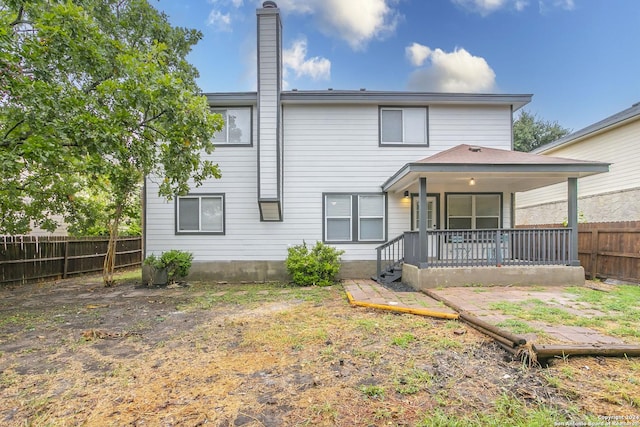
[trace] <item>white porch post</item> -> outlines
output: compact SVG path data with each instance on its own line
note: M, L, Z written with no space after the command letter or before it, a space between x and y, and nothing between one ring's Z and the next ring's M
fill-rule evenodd
M568 228L571 228L571 233L569 245L569 261L571 266L579 266L580 264L578 253L578 214L577 201L578 197L577 178L568 178L568 199L567 197L568 205Z
M427 226L427 177L419 177L419 211L418 215L419 219L418 225L419 233L419 252L418 263L420 267L427 262L427 238L426 234Z

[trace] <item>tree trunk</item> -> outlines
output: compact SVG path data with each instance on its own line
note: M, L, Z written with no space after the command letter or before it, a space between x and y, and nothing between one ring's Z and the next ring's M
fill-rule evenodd
M118 205L115 210L113 219L109 225L109 239L103 269L103 282L106 288L107 287L113 286L115 282L113 278L115 269L116 255L116 248L118 237L118 230L123 210L122 205Z

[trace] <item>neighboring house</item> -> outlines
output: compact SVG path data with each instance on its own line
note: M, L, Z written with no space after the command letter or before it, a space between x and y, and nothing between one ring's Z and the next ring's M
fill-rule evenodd
M31 224L31 229L27 235L34 236L68 236L67 224L62 216L63 215L53 215L51 218L58 224L57 228L52 232L45 230Z
M537 234L526 244L513 228L513 193L560 182L574 190L577 178L608 170L605 163L567 160L512 151L512 113L529 102L532 95L416 93L357 90L281 91L282 67L280 10L270 1L257 10L258 30L258 92L206 94L213 110L223 115L227 126L215 136L217 147L211 158L221 166L222 178L192 189L190 194L169 202L157 196L157 179L148 176L145 185L145 246L147 254L177 249L194 252L193 275L215 280L274 280L286 278L284 263L289 246L322 241L344 250L342 277L385 276L388 281L398 277L403 261L407 280L419 281L425 266L433 273L444 267L482 267L488 276L484 279L470 268L450 268L447 272L466 271L456 280L497 283L495 267L503 274L522 275L521 265L549 264L574 265L568 269L576 280L584 279L581 267L576 270L577 251L568 251L572 228L553 238L564 242L553 255L546 254L540 259L522 252L523 244L529 249ZM577 218L577 213L569 209L568 216ZM447 275L446 283L456 282Z
M597 159L611 164L609 173L581 179L578 190L578 210L582 221L589 222L640 221L640 102L631 107L558 140L533 150L533 153L551 156L566 157L577 159ZM517 195L517 204L516 219L517 224L556 224L566 221L567 201L566 188L561 185L554 185L522 193Z

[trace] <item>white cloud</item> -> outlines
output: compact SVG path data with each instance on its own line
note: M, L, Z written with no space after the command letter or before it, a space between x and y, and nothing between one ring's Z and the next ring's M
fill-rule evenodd
M243 6L244 0L208 0L209 3L214 5L214 7L210 12L207 19L207 25L211 26L218 31L232 31L232 22L238 17L238 13L232 8L238 9ZM232 17L232 12L233 14L233 20Z
M495 73L484 58L471 55L467 50L460 48L448 53L438 49L432 50L426 47L430 52L426 59L430 59L430 65L415 71L409 77L408 90L440 92L456 92L467 93L490 92L495 90Z
M375 38L381 39L394 32L400 18L399 12L390 5L398 0L280 0L277 5L286 13L312 14L317 17L321 30L329 35L336 35L347 42L353 50L361 50L365 48L369 41Z
M574 0L557 0L556 3L557 6L563 8L567 10L572 10L576 7L575 6Z
M330 78L331 64L330 60L318 56L307 58L307 41L304 39L298 39L292 43L291 48L283 50L283 65L285 68L284 72L286 78L287 71L290 70L295 73L296 78L307 76L314 80L326 80Z
M430 48L426 46L414 42L411 46L406 47L405 50L406 55L410 61L414 66L421 66L429 56L432 52Z
M234 7L238 8L242 6L244 2L244 0L208 0L208 3L215 5L219 5L226 6L230 4Z
M465 10L485 16L502 9L513 9L519 12L523 11L529 4L531 0L450 0L452 3ZM545 13L551 8L559 8L569 11L575 9L575 0L538 0L538 7L541 14Z
M207 20L207 24L213 27L219 31L231 31L231 18L230 13L224 14L218 10L213 9L209 14Z
M538 0L538 8L542 14L546 13L550 8L555 7L566 10L573 10L576 6L573 0L554 0L550 1Z
M514 4L515 9L519 12L525 9L525 8L528 4L528 1L526 0L516 0Z
M451 0L453 3L462 8L479 14L485 16L505 7L511 4L516 3L521 4L523 0Z

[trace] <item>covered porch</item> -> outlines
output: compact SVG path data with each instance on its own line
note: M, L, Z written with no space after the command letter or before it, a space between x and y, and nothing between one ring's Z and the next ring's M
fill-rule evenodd
M568 159L475 146L460 145L414 163L406 164L382 185L383 192L413 197L412 206L415 218L413 229L395 237L377 248L377 280L384 282L401 279L416 281L415 287L448 285L451 278L457 278L449 285L478 284L501 284L505 280L513 281L513 276L529 277L534 281L543 279L546 271L561 280L566 276L585 280L578 258L577 229L578 214L577 201L578 178L608 171L609 164ZM568 198L567 223L566 228L546 229L514 228L515 193L566 181ZM444 198L444 209L433 209L434 192ZM507 208L503 209L503 198L508 198Z

